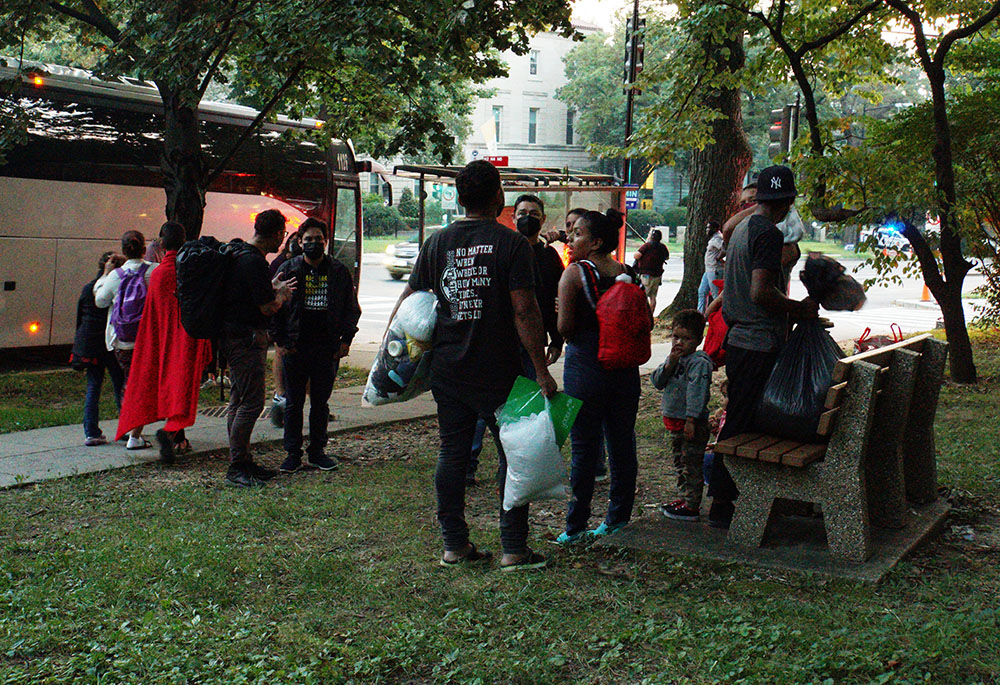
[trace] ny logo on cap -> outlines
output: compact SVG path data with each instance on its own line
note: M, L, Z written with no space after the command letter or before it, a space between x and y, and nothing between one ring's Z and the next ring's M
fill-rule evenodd
M772 177L771 182L771 188L774 189L781 189L781 182L780 178L776 177Z

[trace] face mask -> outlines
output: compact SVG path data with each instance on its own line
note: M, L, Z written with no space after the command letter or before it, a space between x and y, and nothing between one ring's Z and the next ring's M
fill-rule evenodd
M526 237L531 237L537 234L541 229L541 224L539 219L530 215L525 215L517 219L516 224L517 230Z
M290 244L289 252L291 257L296 257L303 253L303 250L301 246L298 242L294 242Z
M309 242L302 245L302 250L307 258L314 260L319 259L324 254L325 246L322 242Z

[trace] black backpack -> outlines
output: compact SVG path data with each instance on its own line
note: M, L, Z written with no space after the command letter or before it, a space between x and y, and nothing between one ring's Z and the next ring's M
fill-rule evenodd
M177 253L176 262L177 293L183 329L194 339L216 339L221 337L224 309L225 283L235 256L244 245L243 241L235 240L231 243L223 243L210 236L203 236L196 240L186 242Z

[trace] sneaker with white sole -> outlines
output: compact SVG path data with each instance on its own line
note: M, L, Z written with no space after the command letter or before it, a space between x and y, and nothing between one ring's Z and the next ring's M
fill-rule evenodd
M685 501L680 499L668 504L661 504L658 508L661 514L668 518L679 521L696 522L700 520L700 515L699 510L689 507Z

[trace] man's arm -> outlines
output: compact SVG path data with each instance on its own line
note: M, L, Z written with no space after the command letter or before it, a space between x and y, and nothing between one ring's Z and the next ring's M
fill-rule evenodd
M551 397L556 391L556 383L549 372L546 363L544 352L545 335L543 329L541 316L534 290L529 288L524 288L510 291L515 326L522 344L530 357L536 373L537 380L545 397Z
M733 232L740 222L752 214L756 209L756 205L754 204L735 214L723 224L722 231L723 239L727 244Z
M750 291L751 301L772 313L781 314L787 314L800 319L818 318L818 304L809 298L799 301L793 300L785 296L776 286L774 273L766 269L753 269Z
M286 280L281 277L285 274L279 273L271 282L274 295L274 299L266 303L258 306L261 312L264 316L270 316L274 314L292 298L296 285L296 280L294 277Z

